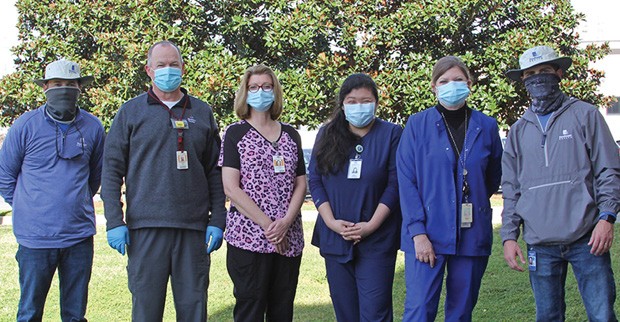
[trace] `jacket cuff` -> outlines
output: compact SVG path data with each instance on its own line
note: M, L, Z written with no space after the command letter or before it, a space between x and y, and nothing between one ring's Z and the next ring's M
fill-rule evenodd
M410 225L409 225L408 229L410 233L410 238L412 238L418 235L425 234L427 234L426 229L424 224L420 222L417 222Z

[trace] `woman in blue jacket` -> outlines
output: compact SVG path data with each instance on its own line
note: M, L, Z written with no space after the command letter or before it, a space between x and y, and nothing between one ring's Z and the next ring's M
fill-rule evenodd
M309 183L312 196L320 215L317 219L311 244L320 247L320 253L325 259L327 277L337 320L350 322L361 321L392 321L392 288L401 217L399 209L395 154L402 131L401 127L375 117L378 95L376 84L367 74L352 74L343 82L339 93L338 104L332 117L318 133L309 167Z
M407 122L397 154L397 166L400 196L403 219L401 238L401 248L405 253L405 271L407 291L403 321L433 321L436 317L444 274L447 270L446 284L445 321L470 321L492 246L492 210L489 199L498 189L501 177L501 161L502 149L496 120L470 108L466 103L472 82L469 70L458 57L448 56L438 60L433 69L431 87L438 100L436 106L411 116Z

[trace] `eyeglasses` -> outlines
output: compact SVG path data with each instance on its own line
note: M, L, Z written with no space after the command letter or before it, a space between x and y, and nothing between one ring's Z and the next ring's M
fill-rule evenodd
M56 137L55 144L57 155L60 159L67 160L74 160L80 158L84 153L84 138L79 128L75 124L75 128L79 135L78 142L71 140L67 140L67 133L65 132L59 131L59 127L60 126L56 125ZM62 148L62 153L59 147L59 140L61 140ZM76 147L80 147L79 151ZM70 142L67 144L68 141Z
M262 85L252 85L248 86L248 91L254 93L261 89L265 92L270 92L272 91L274 86L271 84L264 84Z

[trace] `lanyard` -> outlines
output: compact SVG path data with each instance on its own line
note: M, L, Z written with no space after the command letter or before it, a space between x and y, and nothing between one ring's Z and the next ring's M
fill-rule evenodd
M183 105L183 109L180 117L176 117L176 115L171 112L172 108L170 108L166 105L156 96L149 90L148 93L149 96L154 99L170 114L171 118L176 119L174 120L182 121L184 116L189 99L184 95L183 99L186 99ZM179 128L177 131L177 151L184 151L184 135L183 129Z
M467 135L467 130L468 126L467 121L468 121L467 114L467 110L465 110L465 133L463 145L462 149L463 153L463 157L461 159L461 154L448 124L443 113L441 113L446 129L453 144L458 158L458 162L460 162L462 166L463 172L463 186L462 190L466 200L468 196L469 191L469 187L467 181L467 176L468 172L465 166L467 155L466 151Z

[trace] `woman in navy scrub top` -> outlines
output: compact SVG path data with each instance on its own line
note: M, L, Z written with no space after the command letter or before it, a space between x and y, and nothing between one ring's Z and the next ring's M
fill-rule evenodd
M328 282L337 320L350 322L361 321L393 321L392 290L401 219L399 205L395 155L402 131L402 127L375 117L378 101L377 86L369 76L364 74L353 74L346 79L340 89L337 106L331 118L319 131L309 166L309 185L314 202L319 212L311 244L318 246L325 261Z
M471 321L472 312L477 300L482 278L486 268L492 245L492 212L489 197L498 190L501 176L501 161L502 149L496 120L473 109L466 102L472 82L469 71L460 58L448 56L441 59L435 64L432 75L431 87L438 100L437 105L411 116L407 122L397 154L398 176L403 219L401 248L405 253L406 298L403 321L434 321L436 316L444 275L447 271L446 282L445 321Z

